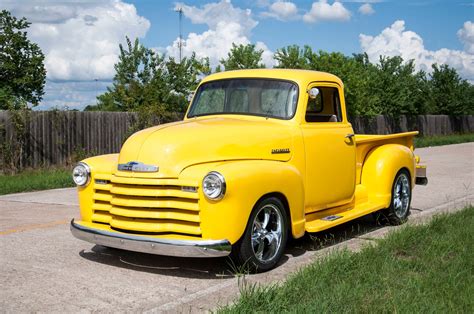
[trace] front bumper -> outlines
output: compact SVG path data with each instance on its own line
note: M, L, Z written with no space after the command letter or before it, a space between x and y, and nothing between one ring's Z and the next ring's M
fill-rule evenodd
M144 236L129 235L123 233L106 231L92 228L76 223L72 218L70 229L72 233L76 238L99 245L133 251L161 255L183 257L220 257L229 255L231 251L231 243L227 240L197 240L199 241L162 239Z

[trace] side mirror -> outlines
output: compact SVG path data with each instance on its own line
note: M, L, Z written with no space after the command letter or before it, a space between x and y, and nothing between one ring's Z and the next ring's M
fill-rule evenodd
M314 87L308 90L308 94L310 99L316 99L316 98L319 94L320 92L318 88Z

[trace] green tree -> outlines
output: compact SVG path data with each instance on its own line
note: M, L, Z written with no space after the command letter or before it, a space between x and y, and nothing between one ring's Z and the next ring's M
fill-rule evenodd
M193 55L183 58L181 62L177 62L173 57L168 58L142 45L137 38L133 43L127 36L125 45L119 45L120 51L119 59L115 66L116 73L114 77L112 86L107 88L106 92L98 97L98 105L85 107L89 111L134 111L139 113L139 121L137 128L142 128L163 120L173 120L187 109L187 99L189 95L197 86L202 75L210 72L209 59L199 60Z
M108 111L135 111L139 108L153 105L161 109L169 94L164 76L165 67L164 58L153 51L144 47L137 39L132 43L130 39L126 37L126 47L120 46L120 51L119 60L115 67L116 73L113 80L113 85L107 88L108 91L98 97L98 105L95 107L89 107L86 109L91 110L91 109Z
M221 59L220 62L226 71L232 70L245 69L265 68L265 66L262 62L262 58L263 50L259 49L256 49L256 46L252 44L242 45L244 44L237 45L233 43L230 51L226 59Z
M434 64L430 82L430 100L433 113L439 114L458 115L474 113L474 86L461 78L455 69L450 67L447 65L440 65Z
M187 108L187 97L196 89L202 75L207 75L211 73L211 69L209 59L198 60L194 53L189 57L182 58L181 62L177 62L174 58L170 57L166 62L166 80L168 83L168 89L177 96L169 101L175 101L175 106L180 112L184 112Z
M296 45L291 45L277 50L275 54L274 53L274 58L277 62L276 68L299 69L306 69L309 67L308 63L308 59L307 57L312 55L312 51L310 47L306 45L303 49Z
M0 109L14 109L25 107L26 103L30 103L34 106L38 105L44 94L44 87L46 75L46 71L44 67L44 55L38 45L32 42L28 39L26 30L30 24L25 18L18 19L5 10L0 11Z
M400 57L397 56L393 57L380 57L377 74L374 79L374 92L378 97L379 104L378 105L381 109L380 113L394 116L405 115L413 115L422 114L426 112L427 101L426 97L427 93L426 75L423 71L416 72L413 59L406 62Z

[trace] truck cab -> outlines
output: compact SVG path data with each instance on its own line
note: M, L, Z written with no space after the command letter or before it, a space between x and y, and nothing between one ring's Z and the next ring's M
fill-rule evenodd
M223 72L207 76L199 85L183 121L160 125L135 133L124 144L120 153L92 157L80 162L73 172L80 200L80 218L71 221L71 231L77 238L101 245L161 255L206 257L231 255L235 261L257 271L265 271L275 267L282 255L289 237L298 238L309 232L319 232L370 213L381 212L389 223L402 224L409 214L412 187L417 182L426 184L426 169L414 154L413 139L417 132L382 135L355 135L347 117L342 80L325 72L277 69L260 69Z

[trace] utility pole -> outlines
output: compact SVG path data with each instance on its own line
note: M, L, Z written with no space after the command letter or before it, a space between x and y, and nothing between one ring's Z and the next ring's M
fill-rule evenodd
M182 58L182 49L185 45L185 43L182 36L182 19L183 11L181 7L180 7L175 10L178 13L179 17L179 38L178 42L179 56L179 61L181 64Z
M96 105L98 104L98 98L97 100L98 94L98 79L96 78L94 79L95 83L95 87Z

